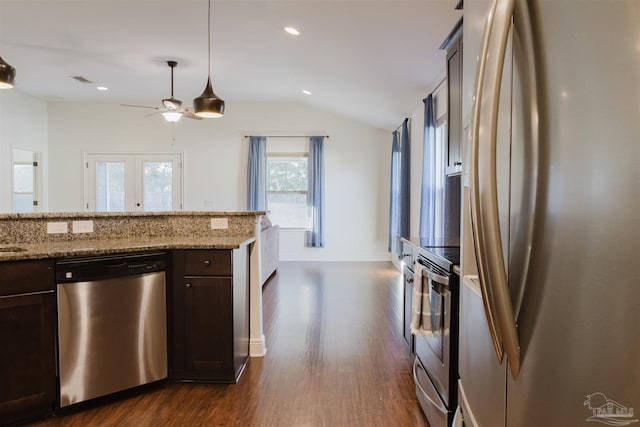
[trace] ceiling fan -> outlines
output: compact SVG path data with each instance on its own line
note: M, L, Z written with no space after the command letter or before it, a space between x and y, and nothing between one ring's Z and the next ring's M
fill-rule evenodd
M136 105L126 104L121 104L122 106L153 109L159 110L148 115L161 113L168 122L177 122L181 117L185 117L198 120L202 120L202 118L194 114L192 109L182 107L182 101L174 98L173 91L174 82L173 77L173 70L177 65L177 61L167 61L167 65L171 68L171 97L169 98L162 99L162 103L163 107L156 107Z

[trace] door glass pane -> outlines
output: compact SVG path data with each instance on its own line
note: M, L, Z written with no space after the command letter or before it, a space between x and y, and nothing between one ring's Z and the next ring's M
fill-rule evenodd
M116 212L125 211L125 162L118 162L96 161L96 210L99 212Z
M145 211L165 211L172 210L173 192L173 161L144 161L143 170L144 170L143 183L143 205Z
M34 168L32 164L13 164L13 208L14 212L24 213L25 212L34 212L34 207L33 203L34 199Z

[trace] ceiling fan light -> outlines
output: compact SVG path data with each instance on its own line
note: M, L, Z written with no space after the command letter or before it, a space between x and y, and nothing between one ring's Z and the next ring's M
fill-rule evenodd
M162 100L162 103L165 108L172 110L176 110L180 108L182 104L182 102L172 97L171 98L165 99Z
M207 118L218 118L223 116L225 107L225 102L216 95L213 91L210 78L209 76L205 89L202 94L193 100L193 104L194 114L200 117Z
M166 111L162 113L163 116L167 122L178 122L182 116L182 113L175 111Z
M14 83L16 74L16 69L6 62L0 57L0 89L8 89L13 88Z

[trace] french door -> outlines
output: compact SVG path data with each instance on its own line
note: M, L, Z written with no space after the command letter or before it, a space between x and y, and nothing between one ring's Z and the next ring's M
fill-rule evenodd
M166 211L182 209L182 154L122 154L112 153L108 154L88 153L85 156L85 207L88 211L107 212L136 211Z

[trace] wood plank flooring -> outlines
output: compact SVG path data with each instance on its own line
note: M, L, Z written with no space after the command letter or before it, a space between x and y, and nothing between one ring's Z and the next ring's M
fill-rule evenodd
M37 426L267 426L281 427L296 426L366 427L373 426L428 426L415 396L408 348L402 337L402 275L389 263L361 262L357 263L333 262L312 263L282 262L277 273L263 289L265 335L268 350L265 358L251 358L238 384L232 385L171 383L70 414L31 424Z

